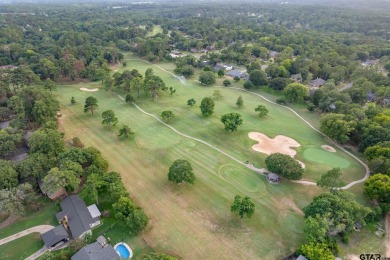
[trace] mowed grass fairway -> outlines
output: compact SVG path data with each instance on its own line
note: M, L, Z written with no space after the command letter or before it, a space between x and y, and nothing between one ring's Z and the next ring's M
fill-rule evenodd
M156 250L173 253L186 259L278 259L293 252L302 241L303 215L301 209L310 202L313 196L320 191L317 187L307 186L285 182L278 185L271 185L261 176L205 145L178 135L149 116L143 114L134 107L121 101L116 94L107 92L101 89L97 92L83 92L78 89L84 87L93 88L102 86L97 83L60 86L55 94L60 102L63 116L60 120L61 130L65 131L67 140L78 135L87 146L92 145L98 148L109 161L112 170L120 172L124 182L132 197L144 208L151 219L148 229L142 235L143 239ZM184 84L158 68L140 61L127 59L127 69L137 68L142 74L149 66L153 68L156 74L163 78L167 86L173 86L178 91L172 96L165 92L153 103L149 97L138 100L137 104L146 111L158 116L165 110L172 110L177 118L170 124L183 133L206 141L242 161L248 160L259 168L263 167L265 155L254 151L250 147L256 142L248 138L248 132L256 131L265 133L272 137L279 134L286 135L296 140L302 145L298 150L296 158L306 163L307 169L305 179L313 180L318 179L323 172L332 168L331 166L303 160L303 150L308 147L319 147L325 143L324 139L284 109L270 104L253 95L233 89L208 87L202 87L196 82L189 80ZM179 158L188 160L192 164L197 180L195 185L171 185L167 179L168 169L172 162ZM256 212L252 218L241 220L230 212L230 206L236 194L251 197L256 204ZM198 105L203 97L212 95L215 88L222 91L223 98L216 101L215 114L209 118L202 117L198 106L192 108L187 107L186 101L191 98L195 98ZM220 115L230 112L239 112L243 117L244 123L236 133L226 133L220 120ZM342 172L345 181L357 180L364 175L363 169L348 156L338 152L337 155L350 161L351 165ZM83 113L83 104L87 96L95 96L99 102L100 110L93 116ZM116 127L103 127L101 123L101 112L112 109L120 120ZM131 140L121 140L117 138L118 129L122 123L129 125L136 134ZM261 103L270 109L269 117L258 119L253 109ZM240 110L234 105L239 94L243 96L245 106ZM160 63L166 70L173 70L174 66L168 63ZM72 95L77 99L77 105L69 105Z

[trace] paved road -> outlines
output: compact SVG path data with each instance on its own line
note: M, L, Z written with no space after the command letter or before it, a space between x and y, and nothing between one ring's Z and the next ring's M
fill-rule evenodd
M2 245L14 240L32 233L39 233L41 234L46 232L54 228L54 226L48 225L39 225L41 226L36 226L25 230L10 236L0 240L0 245Z
M342 187L336 189L344 190L348 189L357 184L365 182L370 176L370 171L367 165L359 158L343 148L342 146L335 142L319 130L317 129L301 116L293 109L283 105L278 104L268 99L262 95L257 93L252 92L245 89L233 87L228 88L234 89L252 94L260 97L266 101L277 106L279 106L291 111L295 115L311 128L326 138L335 146L353 158L357 161L364 167L366 171L364 176L361 180L354 181ZM173 127L169 125L164 122L158 117L143 110L137 105L133 103L135 107L143 113L156 119L157 121L166 126L178 134L190 139L200 142L214 149L232 159L240 164L245 166L259 173L264 175L267 169L258 169L254 167L250 167L246 164L234 157L230 155L218 148L200 139L189 136L179 131ZM145 62L155 66L164 71L170 74L174 77L178 77L178 76L166 70L158 65L149 62L141 59L131 59ZM316 185L316 183L308 181L292 181L298 183L305 185ZM352 87L353 83L350 83L342 89L344 89ZM119 95L118 95L121 100L125 100Z

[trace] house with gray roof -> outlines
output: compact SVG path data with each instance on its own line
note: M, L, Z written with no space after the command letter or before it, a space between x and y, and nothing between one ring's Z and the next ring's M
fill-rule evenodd
M271 183L278 183L280 180L280 176L277 174L271 172L267 174L267 180Z
M238 70L233 70L229 71L225 74L228 76L233 78L238 77L242 79L246 80L250 77L247 74L242 72Z
M320 87L326 83L326 81L322 79L317 77L315 80L310 80L309 85L313 87L319 88Z
M88 245L79 250L75 255L71 257L71 260L119 260L120 258L119 254L116 251L111 245L107 244L106 240L103 236L99 236L96 242Z
M64 199L60 204L62 211L56 214L56 217L59 222L62 223L65 229L70 232L72 238L74 239L81 238L85 236L85 234L90 233L92 228L100 224L100 212L97 208L96 205L92 207L88 208L83 200L76 195L71 195Z
M69 240L69 235L65 229L62 225L60 225L56 227L42 234L41 233L41 237L44 242L45 246L49 249L66 242Z

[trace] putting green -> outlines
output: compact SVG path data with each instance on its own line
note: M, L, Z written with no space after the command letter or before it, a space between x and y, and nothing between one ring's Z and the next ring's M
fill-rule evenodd
M248 174L244 172L237 167L232 165L224 165L220 167L219 173L221 177L229 183L234 185L237 189L251 193L256 195L260 195L265 190L265 186L263 182L260 177L253 174Z
M332 153L319 148L308 148L304 150L303 157L307 160L324 164L335 167L344 168L346 168L350 166L350 162L347 160L343 158L336 155L338 153Z

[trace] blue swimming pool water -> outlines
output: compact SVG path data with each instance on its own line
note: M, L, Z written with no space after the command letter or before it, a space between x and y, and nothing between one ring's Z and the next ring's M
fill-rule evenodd
M129 251L124 245L120 244L121 245L118 245L115 249L119 254L121 258L126 259L130 257L130 253Z

